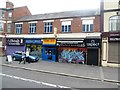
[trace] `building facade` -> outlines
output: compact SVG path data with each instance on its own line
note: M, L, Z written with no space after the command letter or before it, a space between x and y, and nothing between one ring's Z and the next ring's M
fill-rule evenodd
M102 65L105 66L113 66L118 67L120 63L120 0L116 0L112 1L104 0L104 19L103 24L104 26L102 36Z
M36 51L36 55L39 55L43 60L54 61L72 63L78 63L92 65L100 65L101 63L101 58L100 60L101 54L101 40L100 21L100 14L98 10L80 10L76 11L71 11L54 13L42 14L37 15L25 16L12 23L14 23L13 27L14 27L12 34L7 35L6 38L11 39L14 43L14 40L12 39L18 40L19 43L21 39L25 39L23 41L24 43L24 47L20 50L25 50L28 48L30 49L30 53L35 53ZM11 44L8 44L7 48L6 46L6 52L10 54L12 54L13 53L9 53L9 49L7 49L10 45ZM15 44L13 44L10 46L15 46ZM20 43L17 45L21 45ZM15 51L13 48L13 52ZM31 41L31 45L30 43Z
M8 1L6 1L6 7L5 8L1 8L0 11L0 54L3 55L5 54L6 46L6 36L9 34L13 34L14 29L14 25L13 22L17 20L19 18L23 16L26 16L31 15L31 14L27 7L26 6L14 8L14 4L12 2Z

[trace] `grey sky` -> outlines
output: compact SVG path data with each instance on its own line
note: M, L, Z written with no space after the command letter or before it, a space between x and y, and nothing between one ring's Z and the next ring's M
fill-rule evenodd
M68 11L75 10L86 9L90 9L99 8L100 0L9 0L9 1L13 2L14 6L16 7L27 6L33 15L34 14L48 13L53 12ZM0 0L0 8L4 8L5 7L5 3L7 0Z

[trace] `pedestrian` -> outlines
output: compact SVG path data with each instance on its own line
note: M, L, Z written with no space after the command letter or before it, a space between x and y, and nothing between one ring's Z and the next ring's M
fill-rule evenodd
M23 61L25 65L25 63L24 59L25 55L23 50L21 54L22 54L21 60L20 58L19 64Z
M29 50L27 48L26 53L26 62L27 60L29 64L30 63L29 56Z

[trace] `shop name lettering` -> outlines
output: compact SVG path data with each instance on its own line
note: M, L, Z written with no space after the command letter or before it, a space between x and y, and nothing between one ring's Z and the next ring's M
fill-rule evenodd
M26 43L40 43L42 41L40 40L26 40Z
M9 45L20 45L20 43L23 43L23 39L8 39L7 41Z
M120 38L110 38L110 41L120 41Z
M100 45L100 44L95 42L95 40L91 40L91 42L86 44L88 45L87 46L93 47L91 46L96 47Z

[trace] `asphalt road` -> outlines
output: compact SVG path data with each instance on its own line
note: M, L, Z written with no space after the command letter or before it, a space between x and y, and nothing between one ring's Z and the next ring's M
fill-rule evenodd
M25 70L16 68L7 67L3 66L2 69L2 73L0 73L0 76L2 76L2 88L118 88L118 85L115 83L106 82L91 80L84 79L71 77L65 76L63 76L51 74L38 72Z

